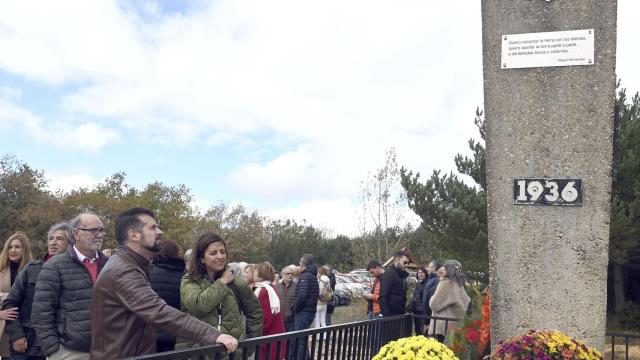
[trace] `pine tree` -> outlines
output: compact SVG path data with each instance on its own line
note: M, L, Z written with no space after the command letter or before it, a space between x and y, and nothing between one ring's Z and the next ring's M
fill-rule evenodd
M441 171L435 170L429 179L424 183L420 183L420 174L401 168L401 183L406 193L409 206L422 220L422 224L429 241L440 250L440 259L454 258L462 262L465 269L472 276L483 282L487 282L488 260L486 194L486 161L484 144L485 136L485 128L482 110L476 109L475 124L478 128L482 141L469 140L469 147L473 153L473 159L459 154L455 158L457 169L461 174L469 176L476 182L476 186L469 186L453 173L441 175Z
M625 278L631 273L640 273L640 98L637 92L627 104L626 89L622 88L619 92L616 101L616 129L614 151L614 167L612 183L611 221L610 230L610 242L609 253L612 272L613 288L613 307L619 306L632 296L627 295L627 288ZM636 298L640 298L640 288L635 287Z

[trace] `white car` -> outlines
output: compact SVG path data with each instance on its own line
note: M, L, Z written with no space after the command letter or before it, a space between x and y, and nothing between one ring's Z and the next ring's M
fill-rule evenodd
M336 275L336 288L346 290L352 293L354 297L360 297L365 292L367 292L371 290L368 286L350 281L350 279L346 277L340 275Z
M368 273L359 273L351 272L347 275L355 282L371 287L374 282L374 278L367 272Z

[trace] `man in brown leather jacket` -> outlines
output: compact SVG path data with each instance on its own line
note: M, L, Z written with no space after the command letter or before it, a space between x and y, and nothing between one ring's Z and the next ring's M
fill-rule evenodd
M154 211L142 208L133 208L119 214L116 223L116 237L119 244L117 252L111 258L100 274L93 289L92 314L91 320L92 332L91 359L113 359L155 353L156 349L155 328L194 341L203 345L223 344L230 353L236 350L237 340L231 336L219 332L214 327L168 305L156 293L150 286L148 278L148 268L152 257L160 248L162 232L156 224Z

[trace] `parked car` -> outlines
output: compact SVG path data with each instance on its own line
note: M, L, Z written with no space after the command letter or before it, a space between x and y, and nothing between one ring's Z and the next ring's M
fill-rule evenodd
M368 274L368 270L364 269L355 269L349 272L351 273L364 274Z
M347 289L343 289L336 287L336 288L333 294L332 301L333 306L345 305L349 305L351 303L352 297L352 293Z
M366 274L357 272L356 273L352 272L346 275L353 280L355 282L371 287L373 283L373 277L367 272Z
M349 290L353 296L361 296L365 292L370 291L370 287L366 285L358 283L353 281L347 277L342 275L336 275L336 289Z

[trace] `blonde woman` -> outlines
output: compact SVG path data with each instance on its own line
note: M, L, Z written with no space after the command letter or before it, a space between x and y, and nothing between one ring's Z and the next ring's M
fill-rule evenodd
M15 280L17 275L32 259L28 237L23 232L17 232L7 239L0 255L0 301L4 301L8 295ZM10 356L8 337L4 330L5 324L5 320L14 320L17 316L17 308L0 311L0 333L2 334L0 340L0 356L6 357Z
M321 296L324 292L326 288L330 289L330 281L326 267L319 267L317 276L318 278L319 292L320 296L319 296L316 308L316 314L314 320L315 328L326 327L326 322L327 302L321 300Z

